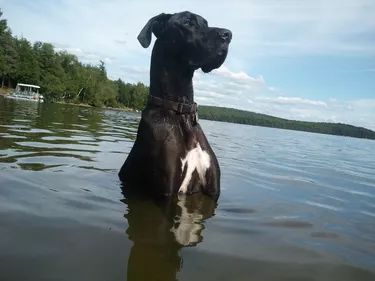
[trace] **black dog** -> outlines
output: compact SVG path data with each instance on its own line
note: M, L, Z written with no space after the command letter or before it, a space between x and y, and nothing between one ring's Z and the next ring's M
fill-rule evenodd
M126 189L136 188L161 196L168 196L180 192L189 194L201 191L217 200L220 192L220 171L217 159L208 142L197 120L197 106L193 99L193 91L192 78L195 70L200 68L206 73L221 66L227 56L228 48L232 35L229 30L220 28L208 27L207 21L200 16L189 12L184 12L173 14L161 14L150 19L137 38L143 47L147 48L151 42L152 32L157 38L152 53L150 75L150 94L148 103L142 114L135 143L128 157L120 170L119 175Z

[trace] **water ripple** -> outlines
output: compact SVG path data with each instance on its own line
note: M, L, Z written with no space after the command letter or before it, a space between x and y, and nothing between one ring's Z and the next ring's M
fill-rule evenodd
M220 162L222 178L220 199L214 217L204 222L203 241L199 248L199 256L210 252L215 258L219 253L229 258L240 254L247 263L251 258L264 260L268 270L269 260L278 260L283 267L287 259L294 255L293 265L313 261L312 265L326 256L331 256L343 263L370 269L374 268L375 218L375 142L371 141L216 122L201 120L201 124ZM52 104L32 105L19 103L3 104L0 98L0 212L7 212L2 221L18 212L35 216L27 222L35 226L41 217L53 220L60 224L62 219L68 218L80 225L99 225L102 229L117 228L123 240L126 227L126 207L118 200L122 198L117 173L135 140L140 114ZM164 213L158 207L152 214L160 212L160 221L153 222L158 232L166 222ZM137 221L147 221L148 217L139 215ZM139 214L148 214L150 210L139 209ZM164 243L171 233L161 235ZM59 226L59 232L66 233L63 226ZM96 229L82 240L89 239ZM193 247L189 253L196 258ZM314 267L311 272L318 272L320 268ZM28 245L33 245L36 235ZM21 232L12 232L18 235L29 231ZM49 250L54 247L45 248L41 250Z

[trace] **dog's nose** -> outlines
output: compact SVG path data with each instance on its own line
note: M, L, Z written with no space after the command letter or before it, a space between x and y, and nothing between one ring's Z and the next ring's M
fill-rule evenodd
M218 30L218 36L224 41L229 43L231 41L232 37L232 32L230 30L226 29L222 29Z

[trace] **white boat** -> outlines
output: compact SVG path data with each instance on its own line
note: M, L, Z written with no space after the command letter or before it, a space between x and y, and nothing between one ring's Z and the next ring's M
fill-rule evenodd
M9 98L27 100L38 102L44 102L44 98L39 92L40 86L28 84L18 83L16 87L14 92L13 92L8 96L7 97Z

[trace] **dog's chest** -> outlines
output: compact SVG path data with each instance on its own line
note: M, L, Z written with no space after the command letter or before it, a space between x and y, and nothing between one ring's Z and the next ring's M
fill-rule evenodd
M186 172L183 179L178 192L184 193L188 192L188 187L193 177L193 173L195 172L198 174L199 180L200 185L204 186L206 183L206 171L209 169L211 160L209 155L206 151L202 149L198 142L195 147L188 151L185 156L181 160L181 174L183 174L186 169Z

